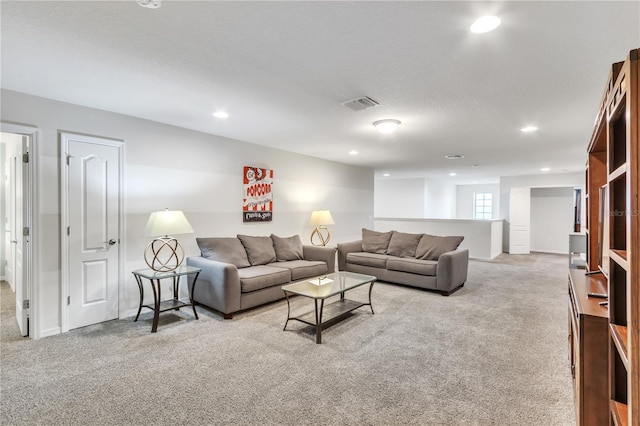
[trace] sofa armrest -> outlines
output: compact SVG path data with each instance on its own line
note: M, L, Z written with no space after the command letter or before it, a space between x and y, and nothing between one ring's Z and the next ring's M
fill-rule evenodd
M197 256L187 257L187 265L199 268L201 269L195 289L193 297L197 302L220 311L225 314L233 313L240 310L240 298L241 292L240 281L236 265L216 261ZM193 277L190 276L189 287L191 290L192 286Z
M357 241L338 243L337 247L338 251L338 270L342 271L346 270L346 257L348 253L355 252L362 252L362 240L357 240Z
M468 264L469 254L468 249L464 249L445 253L439 257L436 272L437 283L436 284L438 290L447 292L457 288L466 282L468 269Z
M303 256L305 260L319 261L323 261L327 264L328 272L329 273L335 272L335 264L336 248L332 247L321 246L317 246L303 245Z

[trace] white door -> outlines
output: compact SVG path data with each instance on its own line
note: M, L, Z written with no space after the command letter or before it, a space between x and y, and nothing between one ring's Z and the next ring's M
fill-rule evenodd
M27 159L28 153L29 137L17 134L2 133L2 138L7 150L7 165L8 173L7 180L6 217L7 229L6 236L8 241L7 250L6 277L15 293L16 311L16 318L21 335L25 336L29 334L28 320L29 314L29 290L26 284L27 261L25 253L28 242L28 218L25 218L29 208L25 203L28 199L28 163L22 160Z
M63 134L63 143L66 147L68 193L67 191L68 279L68 328L72 329L118 318L118 294L120 270L119 262L120 238L120 147L102 143L101 139L67 134Z
M510 217L509 240L509 254L529 254L530 252L530 188L512 188L510 192Z

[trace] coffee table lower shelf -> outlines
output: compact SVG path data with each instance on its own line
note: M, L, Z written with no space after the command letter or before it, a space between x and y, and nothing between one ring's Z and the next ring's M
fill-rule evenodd
M343 319L346 315L348 313L363 306L369 305L369 303L364 303L346 299L340 299L323 307L321 321L320 325L323 326L331 322L336 322L341 319ZM316 314L315 309L298 317L288 318L290 319L299 321L316 327Z

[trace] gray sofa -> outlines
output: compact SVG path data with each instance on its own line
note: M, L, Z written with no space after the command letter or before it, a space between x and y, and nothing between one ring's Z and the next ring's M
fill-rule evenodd
M378 280L438 291L443 295L447 296L461 288L467 279L468 261L468 249L457 250L464 237L443 237L426 234L413 234L394 231L380 232L362 229L362 240L338 244L338 270L347 271L377 276Z
M335 248L325 247L303 246L298 235L284 238L275 235L267 236L253 236L240 235L230 238L195 238L201 251L201 256L192 256L187 258L187 265L201 268L193 296L195 302L221 312L225 319L231 319L236 312L284 298L281 286L290 282L329 273L335 271ZM192 288L193 278L190 277L189 288Z

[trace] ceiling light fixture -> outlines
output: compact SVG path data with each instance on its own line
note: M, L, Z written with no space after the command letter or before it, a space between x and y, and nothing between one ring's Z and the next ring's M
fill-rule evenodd
M381 134L389 134L395 131L396 129L401 123L399 120L393 119L384 119L373 122L373 124L376 128Z
M358 151L354 150L350 150L352 151L349 151L349 155L353 155L354 156L359 154Z
M464 156L463 154L448 154L450 155L445 155L445 158L451 160L461 159L465 157Z
M162 0L138 0L137 3L138 4L143 7L152 9L156 9L160 7L161 5Z
M500 18L496 16L483 16L475 21L470 27L470 31L474 33L485 33L493 30L499 26L501 22Z
M390 173L384 173L383 176L385 177L389 177L390 175Z
M526 133L534 132L538 130L538 127L534 126L528 126L521 128L521 132Z
M542 172L547 172L551 170L549 167L544 167L539 170Z
M454 172L452 172L448 174L450 175L448 176L453 176L451 177L458 175Z
M229 116L229 114L223 111L217 111L213 113L213 116L217 118L228 118Z

